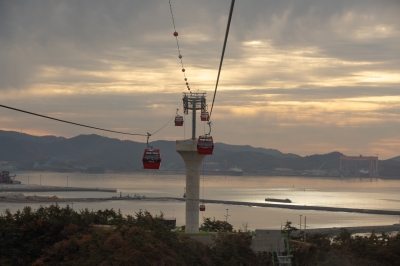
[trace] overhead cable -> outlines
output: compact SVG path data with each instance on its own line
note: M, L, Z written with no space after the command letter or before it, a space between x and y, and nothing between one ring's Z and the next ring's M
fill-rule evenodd
M233 11L235 0L232 0L230 10L226 31L221 58L219 68L214 94L211 108L209 117L211 118L212 113L216 95L219 79L223 61L226 45L229 33L230 25L233 12Z
M1 107L12 110L28 114L40 117L57 121L65 123L83 127L94 129L98 130L103 131L120 134L136 136L147 136L147 134L138 134L123 132L105 129L91 126L77 123L59 119L43 115L27 111L15 108L9 106L1 105L0 103L0 107ZM159 131L158 129L157 133Z
M176 28L173 13L172 8L171 1L169 0L169 3L172 20L173 25L174 29L173 37L174 35L176 39L176 41L178 52L178 57L180 60L182 68L182 71L184 76L184 80L186 84L187 89L190 91L190 88L188 80L186 76L185 70L182 57L183 57L181 53L179 44L178 39L178 33L176 30Z
M158 130L152 134L149 135L153 135L157 133L167 126L175 117L175 114L167 123ZM178 108L177 109L177 113L179 109L180 108L182 103L181 102Z

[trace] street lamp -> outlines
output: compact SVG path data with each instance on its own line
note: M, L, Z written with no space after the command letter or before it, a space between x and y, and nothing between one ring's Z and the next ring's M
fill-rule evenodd
M68 187L68 175L67 177L67 189Z
M304 228L304 242L306 242L306 226L307 228L306 223L306 217L305 215Z
M301 222L302 222L302 219L301 218L302 218L302 215L300 215L300 230L299 230L299 237L301 237ZM301 238L300 238L301 239ZM301 240L300 240L301 241Z
M227 213L225 216L226 218L226 223L228 220L228 216L231 216L228 214L228 210L230 209L226 209Z
M300 215L300 225L299 223L300 227L300 230L299 230L301 233L301 226L302 218L301 220L302 215Z

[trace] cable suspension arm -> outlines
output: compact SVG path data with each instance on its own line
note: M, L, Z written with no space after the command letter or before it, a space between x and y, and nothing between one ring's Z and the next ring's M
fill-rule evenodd
M235 0L232 0L230 10L227 26L223 48L220 62L218 74L215 89L212 104L209 117L211 118L212 113L215 99L218 85L219 79L223 61L226 45L229 33L230 25L233 12L233 11Z

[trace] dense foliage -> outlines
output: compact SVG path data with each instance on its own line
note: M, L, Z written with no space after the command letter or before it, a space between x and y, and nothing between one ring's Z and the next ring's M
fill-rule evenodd
M200 228L200 230L204 231L215 232L232 232L233 230L233 226L229 223L225 221L215 220L215 216L213 219L213 220L210 218L205 218L203 219L203 223Z
M307 243L296 241L298 240L291 241L292 247L292 253L294 257L293 265L329 265L352 266L379 266L400 265L400 234L392 235L383 234L378 236L373 233L369 236L352 236L350 232L345 229L341 229L340 235L333 237L326 234L321 234L307 235Z
M207 246L186 236L182 236L170 231L164 226L162 215L153 217L148 211L136 213L135 217L129 215L125 217L118 211L108 210L94 212L87 210L75 211L69 207L61 208L58 204L33 210L28 206L12 215L8 210L0 217L0 265L261 265L259 258L250 248L251 238L248 234L217 234L213 245Z
M211 245L205 245L185 235L169 231L163 221L163 215L153 216L147 211L125 216L114 210L100 210L95 212L87 210L76 211L69 207L61 208L58 204L33 210L29 206L13 214L7 210L0 217L0 265L156 265L273 265L270 254L266 253L255 254L251 248L251 236L247 233L231 233L233 227L228 223L205 218L202 228L217 232ZM400 235L388 235L352 236L347 230L342 230L340 234L333 238L323 234L307 235L307 244L292 237L291 244L291 252L293 256L293 265L400 265ZM284 230L291 232L296 231L289 221Z

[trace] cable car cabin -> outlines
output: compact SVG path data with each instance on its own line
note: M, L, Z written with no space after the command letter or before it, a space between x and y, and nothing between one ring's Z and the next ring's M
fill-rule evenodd
M209 121L209 113L204 111L200 113L202 114L200 115L201 121Z
M197 144L197 148L198 154L202 154L209 155L213 154L214 145L213 142L213 138L210 136L199 136Z
M202 203L199 207L200 211L205 211L205 205L203 204Z
M175 126L183 126L184 121L182 116L177 115L175 118Z
M142 160L143 162L143 168L146 169L158 169L160 168L161 160L160 150L158 149L145 149L144 152Z

